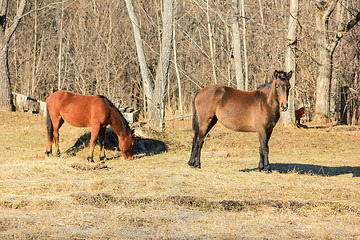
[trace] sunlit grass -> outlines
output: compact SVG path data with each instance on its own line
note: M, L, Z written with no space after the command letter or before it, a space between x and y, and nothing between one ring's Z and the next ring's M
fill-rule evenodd
M165 142L169 150L160 154L140 155L131 161L125 160L118 151L107 150L107 168L92 170L96 163L87 163L88 147L79 149L74 156L45 157L46 137L45 121L42 117L21 113L0 113L0 239L29 238L52 239L85 238L201 238L218 238L222 239L255 238L285 239L294 238L331 239L360 237L360 159L360 129L345 126L301 129L285 129L277 127L270 141L270 161L273 165L273 172L269 174L256 171L258 160L258 141L255 133L238 133L232 132L219 125L212 130L205 141L202 158L202 169L192 169L187 164L190 152L192 139L191 124L189 120L168 122L165 134L143 130L149 137ZM61 129L60 147L63 152L72 147L81 135L90 130L75 128L65 124ZM97 145L94 159L97 163L99 149Z

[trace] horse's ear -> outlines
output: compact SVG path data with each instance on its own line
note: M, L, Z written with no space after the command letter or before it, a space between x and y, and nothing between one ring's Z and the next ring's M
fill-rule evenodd
M292 70L290 70L287 74L287 78L290 79L291 79L292 75Z
M278 71L276 70L275 69L274 74L275 79L279 78L278 77Z

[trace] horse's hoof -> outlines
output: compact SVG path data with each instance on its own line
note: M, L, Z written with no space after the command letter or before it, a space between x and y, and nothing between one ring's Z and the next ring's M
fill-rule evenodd
M52 153L52 151L50 151L46 150L45 154L49 157Z
M88 156L87 159L89 162L94 162L93 158L90 156Z
M189 161L188 164L190 167L195 168L201 168L201 165L199 164L194 163Z
M264 171L266 173L271 173L272 171L270 167L266 167L264 168L258 168L259 173L260 172Z

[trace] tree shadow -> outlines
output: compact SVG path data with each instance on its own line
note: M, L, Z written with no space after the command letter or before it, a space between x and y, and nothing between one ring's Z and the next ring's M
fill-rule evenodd
M342 167L332 167L319 165L303 164L295 163L291 164L285 163L273 163L275 164L271 164L271 167L272 171L277 171L280 173L287 174L285 173L294 172L300 174L304 174L324 176L335 176L352 173L354 178L355 177L360 177L360 167L340 166ZM242 172L246 172L257 171L258 169L256 168L254 169L247 169L239 170Z
M157 140L149 138L134 137L134 152L135 158L140 158L143 156L156 155L161 153L167 151L168 147L164 142ZM78 138L78 139L74 145L65 151L65 154L69 156L74 156L80 151L85 148L89 148L91 135L91 132L87 132ZM105 135L105 149L108 150L113 151L117 150L120 151L118 144L119 144L117 136L111 128L107 128ZM96 146L98 147L98 143Z

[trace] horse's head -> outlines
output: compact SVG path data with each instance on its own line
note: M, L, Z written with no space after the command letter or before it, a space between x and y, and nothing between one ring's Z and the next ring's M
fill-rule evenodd
M290 81L289 81L292 75L292 71L290 71L287 73L283 71L279 71L275 70L274 75L275 79L274 81L276 94L278 97L279 102L281 111L286 111L288 108L288 99L290 87Z
M122 141L119 141L119 147L125 159L133 160L134 150L134 138L133 133L130 134L124 137Z

